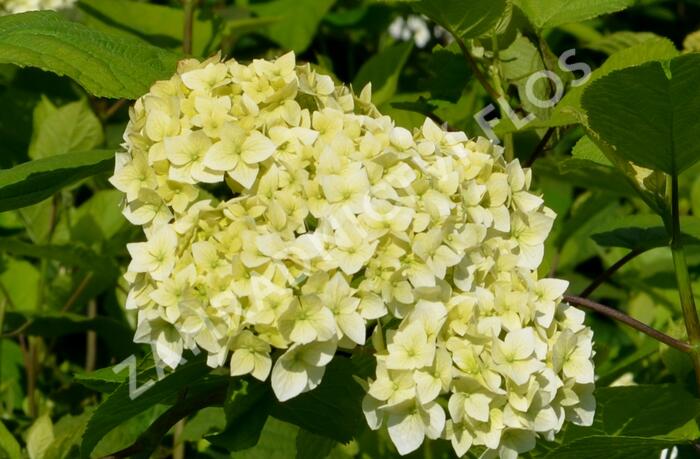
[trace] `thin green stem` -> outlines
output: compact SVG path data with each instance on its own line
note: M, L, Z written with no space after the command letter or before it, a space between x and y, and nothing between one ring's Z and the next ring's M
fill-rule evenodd
M4 325L5 307L6 309L7 302L7 298L3 296L2 300L0 302L0 336L1 336Z
M186 56L190 56L192 53L193 27L194 21L194 13L196 8L197 0L183 0L184 12L183 37L183 52Z
M698 389L700 393L700 322L698 316L691 285L685 254L683 248L680 224L678 186L678 176L674 174L671 178L672 236L671 234L671 247L680 300L689 341L693 349L691 355L693 361Z

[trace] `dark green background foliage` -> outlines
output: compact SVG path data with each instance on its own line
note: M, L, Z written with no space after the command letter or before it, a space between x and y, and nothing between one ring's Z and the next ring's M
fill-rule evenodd
M373 359L360 350L333 360L320 387L281 405L265 384L210 369L194 355L177 371L159 375L147 347L132 343L135 316L124 309L126 285L120 276L129 260L124 245L141 237L120 215L121 195L107 183L128 117L128 105L159 79L169 78L182 54L184 11L180 1L80 0L75 9L0 17L0 362L0 459L101 457L131 446L134 457L269 458L389 458L398 456L385 435L368 430L360 409L364 389L355 381L373 373ZM538 118L519 130L505 117L495 128L509 158L534 166L534 186L558 215L540 274L568 279L574 296L624 256L631 260L604 280L590 298L618 309L678 339L687 340L669 242L679 220L692 288L700 293L700 54L700 0L425 0L403 1L341 0L201 0L194 15L192 55L206 58L220 49L224 56L244 61L295 50L298 59L358 88L371 81L377 107L407 128L420 126L426 116L470 135L484 135L473 116L501 96L520 117L533 112ZM554 458L658 458L661 450L676 446L681 457L692 457L699 434L700 405L690 357L605 317L590 312L587 320L595 332L598 409L592 428L566 426L555 442L540 441L530 456ZM537 107L526 95L526 81L534 72L553 70L564 83L565 96L554 108ZM432 37L424 46L392 38L388 27L397 18L423 14ZM583 74L558 67L557 56L571 48L577 52L568 62L586 62L594 71L585 85L571 85ZM130 401L128 372L111 369L125 359L137 369L139 384L155 381L149 391ZM430 442L409 457L452 458L448 442ZM545 100L553 89L543 80L533 88Z

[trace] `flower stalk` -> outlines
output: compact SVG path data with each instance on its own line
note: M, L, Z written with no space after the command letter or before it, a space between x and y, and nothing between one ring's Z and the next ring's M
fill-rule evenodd
M581 297L565 295L563 300L580 308L588 309L602 314L627 325L647 335L656 340L685 353L692 353L693 347L687 343L676 339L661 332L617 310L593 301Z
M699 321L693 294L685 255L683 247L680 224L678 188L678 178L676 174L671 177L671 202L672 210L671 233L671 248L675 272L679 293L681 306L688 336L692 349L690 353L695 371L697 387L700 392L700 319Z
M190 56L192 52L194 13L196 8L197 0L183 0L184 13L183 38L183 52L186 56Z

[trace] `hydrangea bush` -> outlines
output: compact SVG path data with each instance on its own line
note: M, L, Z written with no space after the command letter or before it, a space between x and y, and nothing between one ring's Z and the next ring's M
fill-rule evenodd
M336 350L367 346L376 355L376 374L367 381L363 409L371 429L386 427L400 454L418 449L426 437L448 439L459 456L476 444L504 458L533 448L538 435L551 440L566 421L589 426L594 412L591 329L583 325L583 313L561 302L567 281L537 277L544 244L556 215L530 190L531 172L516 161L505 162L501 148L485 139L445 131L429 119L411 133L372 106L370 84L358 94L306 65L297 65L292 52L273 61L257 59L247 65L217 56L205 61L183 60L171 80L158 82L133 107L111 182L125 194L124 216L143 229L147 240L127 245L132 258L125 277L131 285L126 307L139 312L135 342L153 344L158 358L171 367L177 367L184 349L203 349L212 368L228 364L232 376L249 374L262 381L269 377L276 397L283 402L318 386Z

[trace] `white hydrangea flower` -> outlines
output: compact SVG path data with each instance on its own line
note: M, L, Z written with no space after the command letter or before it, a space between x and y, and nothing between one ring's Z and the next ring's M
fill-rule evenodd
M422 16L410 15L406 18L400 17L395 18L389 26L388 31L391 37L397 40L406 41L413 40L416 45L420 48L425 47L430 40L431 36L431 33L426 21Z
M71 8L77 0L0 0L0 15L21 13L30 11L43 10L56 10Z
M464 133L447 133L429 119L413 132L398 126L372 106L370 85L357 96L349 89L295 61L292 52L273 61L257 60L245 65L233 60L182 61L171 80L158 82L133 106L111 183L125 194L124 216L144 229L145 241L127 245L132 258L125 277L131 285L126 307L138 311L136 342L152 343L156 357L174 368L184 349L203 348L212 367L228 364L232 375L249 374L262 381L270 377L275 396L284 401L317 387L336 350L365 345L369 323L377 325L371 339L377 360L376 376L368 381L363 408L371 429L385 427L401 455L417 449L425 439L446 438L460 456L474 445L486 447L488 454L508 458L533 448L537 437L552 439L566 420L583 425L591 424L595 406L593 397L592 332L583 323L583 313L560 301L568 284L563 280L537 278L544 245L555 216L540 197L528 191L532 175L516 161L506 163L499 147L482 138L468 139Z

